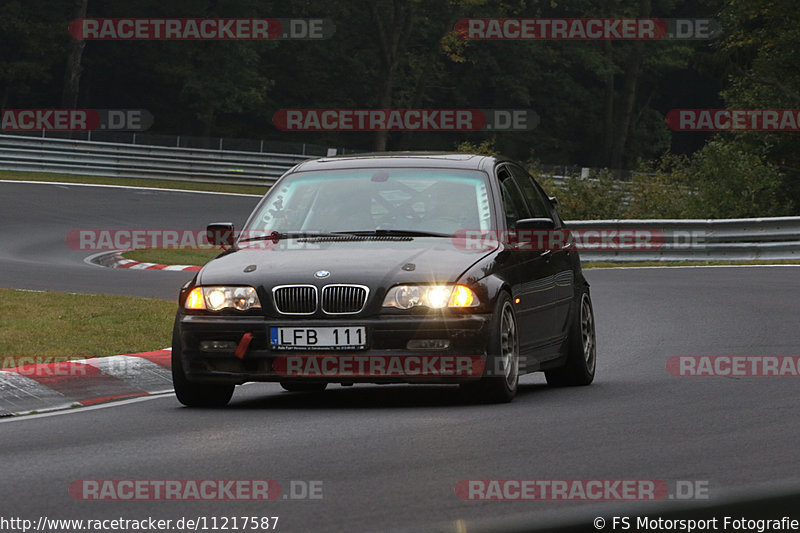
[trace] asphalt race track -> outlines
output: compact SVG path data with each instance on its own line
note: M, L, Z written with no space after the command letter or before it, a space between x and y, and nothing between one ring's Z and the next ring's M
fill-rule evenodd
M469 502L455 497L456 482L466 479L660 479L672 489L677 480L708 483L709 500L722 499L732 491L756 492L781 485L800 486L800 391L798 378L690 378L669 375L665 360L674 355L799 355L797 286L800 267L742 268L616 269L589 271L598 330L598 371L593 386L550 390L538 375L523 378L519 396L510 405L482 406L460 404L456 388L408 386L334 386L322 394L291 394L270 383L239 387L229 408L220 410L183 409L172 396L45 416L0 421L1 476L0 515L28 518L177 518L205 516L279 516L278 531L474 530L469 525L484 519L537 519L586 512L601 514L619 504L579 502ZM89 187L0 183L0 286L83 292L104 292L173 298L180 284L192 274L102 269L82 262L87 253L70 250L64 243L69 229L101 227L203 227L207 221L231 220L240 225L256 198ZM287 491L290 481L322 481L323 500L256 502L78 502L67 492L71 481L85 479L219 479L277 479ZM646 512L653 503L631 502L632 510Z
M254 196L207 194L192 192L73 185L31 184L0 181L0 287L73 292L119 294L176 300L180 286L193 276L191 272L131 272L88 265L83 260L94 252L71 249L67 241L68 232L75 230L137 229L142 230L203 230L208 222L232 221L240 228L259 198Z

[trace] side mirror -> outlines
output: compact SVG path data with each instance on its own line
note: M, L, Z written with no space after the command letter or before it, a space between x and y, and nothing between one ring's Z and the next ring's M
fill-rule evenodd
M559 202L557 198L554 196L548 198L550 202L553 207L557 207L559 206Z
M517 220L513 231L509 233L509 239L508 243L513 249L522 250L533 250L541 248L544 244L537 243L547 243L550 239L546 236L551 234L555 227L555 223L552 219L546 218L526 218Z
M206 232L207 239L209 243L215 246L232 247L234 242L234 223L225 222L223 223L212 223L207 225Z
M553 230L555 227L555 221L549 218L527 218L525 219L520 219L516 221L516 230Z

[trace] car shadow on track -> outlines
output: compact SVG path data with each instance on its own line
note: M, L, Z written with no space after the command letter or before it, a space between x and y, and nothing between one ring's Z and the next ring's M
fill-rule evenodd
M248 389L248 398L237 400L236 394L227 409L239 410L260 409L375 409L421 407L472 407L480 405L464 395L457 386L445 385L359 385L351 387L330 386L323 392L266 392L263 396L253 397L257 384ZM526 384L520 383L516 399L512 403L523 403L549 388L543 384Z

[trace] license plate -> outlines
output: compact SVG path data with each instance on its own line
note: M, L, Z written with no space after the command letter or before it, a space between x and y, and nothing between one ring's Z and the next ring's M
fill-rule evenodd
M270 327L270 339L272 348L279 350L337 350L364 349L366 345L366 328L362 326L342 326L338 327Z

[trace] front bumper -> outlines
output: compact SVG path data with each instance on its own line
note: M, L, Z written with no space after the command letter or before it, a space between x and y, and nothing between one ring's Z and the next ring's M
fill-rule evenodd
M414 373L390 372L383 374L356 375L336 372L310 376L287 375L283 370L286 366L286 358L300 358L312 356L341 359L344 366L345 360L374 361L379 358L399 361L401 368L406 361L412 367L420 357L445 361L462 356L470 356L485 363L491 314L465 314L454 316L383 316L379 318L351 318L292 320L282 320L256 316L225 316L181 315L176 324L183 366L187 379L194 382L241 383L252 381L320 381L346 383L366 382L371 383L455 383L471 381L480 377L461 373L457 375L422 376ZM269 327L328 327L332 326L365 326L367 335L367 349L342 351L282 351L270 347ZM239 344L246 332L253 336L246 351L240 358L232 351L203 351L200 346L202 341L227 341ZM409 340L444 339L451 341L449 349L424 351L406 349Z

